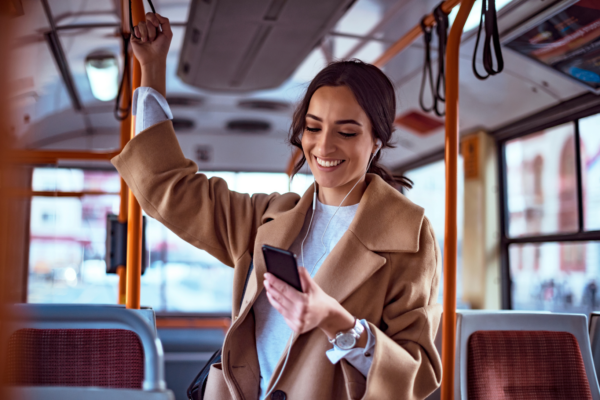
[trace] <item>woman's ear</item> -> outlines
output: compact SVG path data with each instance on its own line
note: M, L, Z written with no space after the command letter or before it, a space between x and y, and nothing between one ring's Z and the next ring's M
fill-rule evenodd
M375 148L372 154L373 154L373 157L375 157L381 148L382 146L382 141L379 139L377 139L375 143Z

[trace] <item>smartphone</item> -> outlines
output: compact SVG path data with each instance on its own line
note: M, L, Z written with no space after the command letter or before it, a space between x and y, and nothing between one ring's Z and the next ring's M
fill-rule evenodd
M297 290L302 292L301 284L295 254L289 251L267 245L263 245L262 248L266 264L267 271L288 284Z

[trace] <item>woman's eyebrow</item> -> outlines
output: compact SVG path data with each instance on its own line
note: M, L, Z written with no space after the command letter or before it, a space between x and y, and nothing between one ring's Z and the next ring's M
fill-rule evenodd
M351 119L346 119L348 120L339 120L334 123L340 125L345 124L354 124L359 126L363 126L360 123L355 120ZM311 118L317 121L322 122L324 121L320 118L314 115L310 114L306 114L307 119L308 118Z

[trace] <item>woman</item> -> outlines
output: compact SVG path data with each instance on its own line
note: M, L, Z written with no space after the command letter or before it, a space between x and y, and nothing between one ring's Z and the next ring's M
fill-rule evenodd
M440 273L440 253L431 227L422 210L392 187L409 182L395 179L378 164L380 148L390 147L395 111L395 93L390 81L378 68L358 62L333 63L315 77L293 117L289 141L304 152L295 172L307 163L316 181L301 198L294 193L247 195L229 191L224 181L197 173L197 166L183 156L174 133L165 97L165 65L172 33L167 19L150 13L135 29L140 39L132 39L133 50L142 67L142 87L135 93L133 106L138 134L112 161L146 212L186 240L234 268L232 324L222 347L222 364L212 365L205 392L206 399L286 399L423 399L441 383L440 359L433 342L442 310L436 302ZM293 251L306 268L299 268L303 292L299 292L267 272L261 248L264 244Z

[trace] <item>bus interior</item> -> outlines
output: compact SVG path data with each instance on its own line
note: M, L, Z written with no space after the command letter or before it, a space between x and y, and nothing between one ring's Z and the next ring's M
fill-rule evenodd
M133 136L132 96L142 74L129 46L131 26L142 20L147 11L169 18L174 33L167 61L166 91L176 135L186 158L196 163L200 173L225 179L230 190L242 193L304 192L314 182L308 168L289 178L299 154L287 141L293 114L312 78L331 61L357 59L381 68L395 86L397 105L393 147L382 150L383 164L392 172L408 177L415 185L402 194L425 209L443 253L443 276L438 301L445 307L436 340L445 371L440 388L429 399L580 398L600 399L597 372L600 367L600 118L600 0L196 0L132 0L5 0L1 10L0 195L0 319L0 391L2 398L188 399L188 386L222 343L233 319L233 270L206 252L191 245L143 212L110 161ZM551 385L555 397L541 396L544 385ZM516 397L503 397L510 385Z

